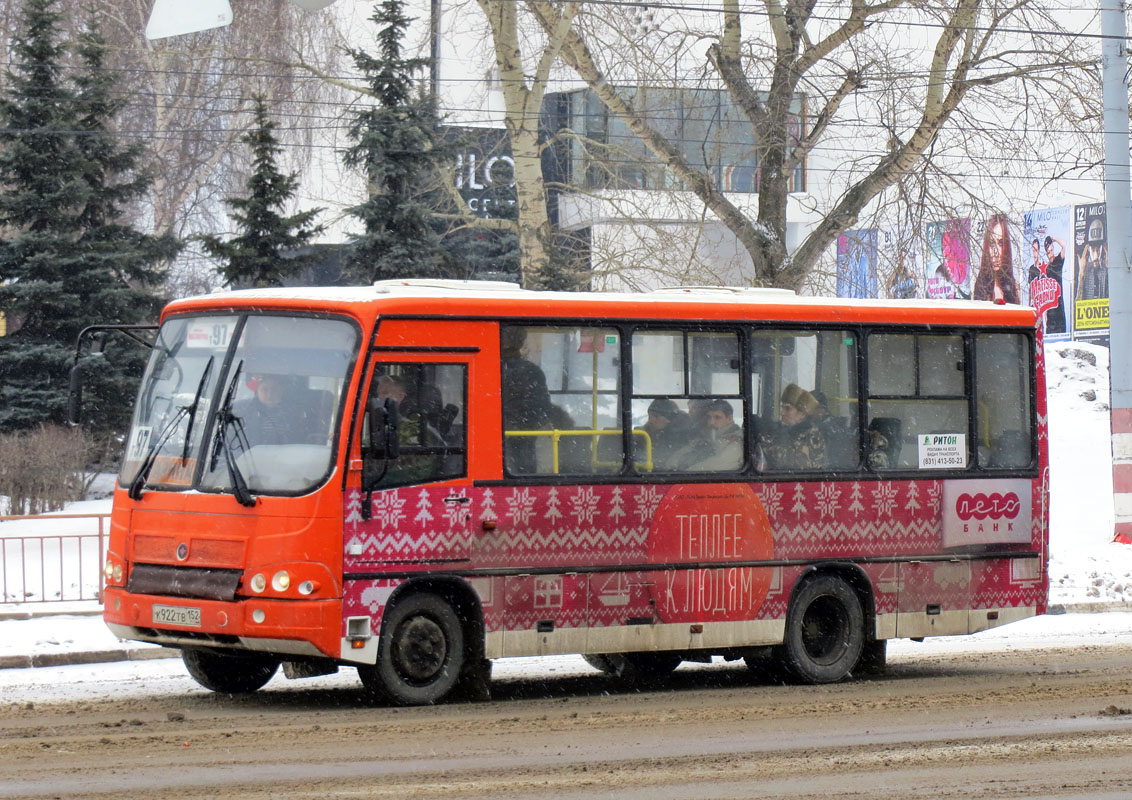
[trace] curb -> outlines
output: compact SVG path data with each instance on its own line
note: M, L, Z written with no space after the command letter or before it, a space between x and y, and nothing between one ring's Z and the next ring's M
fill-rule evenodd
M0 611L0 622L11 620L25 620L56 616L100 616L103 612L101 605L92 609L60 610L56 609L44 610L40 609L34 610L6 610Z
M1132 602L1115 601L1115 602L1080 603L1062 604L1050 604L1047 609L1047 615L1056 615L1086 613L1132 612Z
M162 647L149 647L124 650L112 650L38 654L30 656L23 655L15 656L0 656L0 669L20 669L129 661L139 661L180 657L180 650Z

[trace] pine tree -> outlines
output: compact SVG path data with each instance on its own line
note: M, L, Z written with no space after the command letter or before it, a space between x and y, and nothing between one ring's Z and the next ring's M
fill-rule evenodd
M125 218L129 209L144 199L153 181L140 167L145 145L139 142L124 146L113 133L114 120L127 102L117 91L117 76L105 65L106 44L92 16L79 38L80 71L76 78L78 119L76 144L84 160L83 173L90 195L79 217L85 269L82 278L86 315L93 322L124 324L156 322L162 302L159 292L165 277L164 266L176 256L182 246L172 234L157 236L139 231ZM121 432L128 423L132 400L149 351L124 337L108 338L101 357L90 357L84 368L84 415L95 429Z
M26 429L45 422L61 423L65 418L69 373L77 334L88 325L98 323L130 323L153 316L157 306L148 284L160 277L156 265L176 251L175 241L142 236L121 223L122 206L144 193L145 184L133 177L138 151L118 145L109 129L118 104L111 100L113 81L105 69L96 31L85 38L81 52L82 76L73 84L62 78L67 47L61 41L61 17L56 0L26 0L19 29L11 43L11 65L4 94L0 98L0 311L8 320L8 335L0 339L0 431ZM128 415L131 391L123 389L128 358L106 357L96 373L101 380L93 426L102 430L120 425Z
M378 37L379 58L358 50L349 51L377 104L359 113L350 126L350 135L355 144L344 152L345 165L361 170L368 182L368 198L348 211L363 224L363 233L354 237L350 268L357 275L369 280L411 277L445 277L448 273L431 209L422 197L429 180L435 178L445 153L441 140L434 99L414 96L414 75L428 64L428 59L404 57L402 44L410 19L405 16L402 0L384 0L376 5L371 21L381 27Z
M312 258L296 255L294 251L306 246L323 231L323 227L312 224L322 209L311 209L285 217L281 212L294 197L298 188L297 173L283 174L276 165L283 148L274 134L277 124L269 118L265 98L259 95L255 99L254 126L240 139L252 148L253 170L246 182L247 197L226 199L239 231L238 235L226 241L210 235L198 237L209 255L224 261L221 271L228 283L261 287L282 285L283 278L297 274L311 263Z

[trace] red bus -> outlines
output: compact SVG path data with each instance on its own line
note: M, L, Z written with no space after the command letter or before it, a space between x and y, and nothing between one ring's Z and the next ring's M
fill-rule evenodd
M633 295L531 292L509 284L401 281L371 287L237 292L175 301L166 308L140 391L114 502L104 598L106 621L118 636L180 648L191 676L213 691L253 692L283 667L290 678L356 667L365 688L397 704L433 703L455 690L484 693L496 657L581 653L592 666L628 680L665 675L685 660L744 659L755 668L771 657L799 682L832 682L883 667L887 639L968 634L1045 612L1047 599L1048 473L1042 342L1033 309L984 303L834 300L771 290L692 288Z

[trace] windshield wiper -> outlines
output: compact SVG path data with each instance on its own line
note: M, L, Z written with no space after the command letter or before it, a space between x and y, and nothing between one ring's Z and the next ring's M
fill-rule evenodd
M217 422L216 439L209 467L214 471L221 449L223 449L228 475L231 482L235 499L242 505L250 507L255 505L256 499L249 491L246 481L237 464L228 441L228 427L232 424L244 452L248 452L250 448L243 427L242 420L231 412L239 376L243 365L242 360L236 367L225 392L224 399L218 411Z
M183 468L186 464L191 442L191 436L196 415L201 398L216 357L210 356L201 376L193 401L188 408L189 417L185 433L185 439L181 457L181 464Z

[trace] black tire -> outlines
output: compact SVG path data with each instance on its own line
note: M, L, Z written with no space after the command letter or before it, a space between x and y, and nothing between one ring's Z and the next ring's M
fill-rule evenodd
M387 610L383 624L376 665L357 667L365 688L375 695L400 705L425 705L439 702L456 686L464 669L465 647L463 630L456 614L449 603L434 594L418 593L403 598Z
M242 694L257 691L272 679L281 663L280 659L262 655L238 652L227 653L186 647L182 652L182 659L191 677L203 687L216 692L232 694Z
M819 684L838 682L849 676L858 664L865 643L864 618L860 602L852 588L841 578L831 575L821 575L807 581L796 591L787 613L785 639L782 648L784 665L794 678L804 683Z
M669 675L681 664L683 659L677 654L664 652L640 652L638 653L583 654L583 659L591 666L606 674L628 683L639 683L659 680Z

